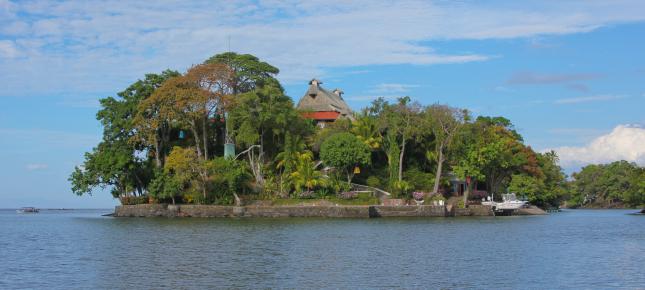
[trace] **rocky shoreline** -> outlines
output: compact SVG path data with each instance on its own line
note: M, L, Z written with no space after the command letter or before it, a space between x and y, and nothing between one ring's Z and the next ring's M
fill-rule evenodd
M285 217L314 217L337 218L367 218L390 217L449 217L472 216L495 216L490 206L472 205L467 208L456 208L449 206L417 205L389 206L384 205L358 206L341 205L325 206L305 206L301 205L287 206L228 206L206 205L182 205L160 204L141 204L139 205L123 205L115 207L114 217L213 217L217 218L248 217L276 218ZM547 213L536 207L517 210L511 215L542 215Z

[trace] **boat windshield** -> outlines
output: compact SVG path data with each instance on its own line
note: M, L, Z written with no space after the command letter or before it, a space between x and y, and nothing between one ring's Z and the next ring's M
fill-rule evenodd
M517 200L516 195L514 193L511 193L507 194L503 194L502 196L504 201L513 201Z

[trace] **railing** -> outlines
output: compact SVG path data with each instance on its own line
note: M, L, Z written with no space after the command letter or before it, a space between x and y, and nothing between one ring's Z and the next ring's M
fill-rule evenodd
M359 191L369 191L373 192L375 196L381 200L384 198L389 198L392 194L381 189L364 185L352 183L350 183L352 187L352 190Z

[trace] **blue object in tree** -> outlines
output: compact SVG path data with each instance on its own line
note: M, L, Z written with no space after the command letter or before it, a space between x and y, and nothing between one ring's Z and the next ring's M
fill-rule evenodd
M224 149L224 157L227 158L235 158L235 145L232 143L226 143Z
M184 131L182 130L180 130L179 135L179 139L184 139L185 135Z

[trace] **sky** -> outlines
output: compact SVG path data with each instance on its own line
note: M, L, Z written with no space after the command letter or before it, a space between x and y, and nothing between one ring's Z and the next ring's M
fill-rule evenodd
M319 78L328 89L341 88L349 105L357 111L378 97L394 100L400 96L408 96L423 104L441 103L471 110L475 115L502 116L510 119L529 145L539 151L555 150L559 154L562 167L570 173L589 163L603 163L623 159L645 165L645 8L645 1L310 1L0 1L0 208L31 206L55 208L105 208L118 204L107 191L98 191L92 196L77 197L71 191L67 179L74 167L82 163L84 154L100 141L102 129L95 117L99 99L114 95L148 73L158 73L168 68L183 71L215 54L229 51L253 54L279 68L278 78L295 102L305 93L309 79Z

